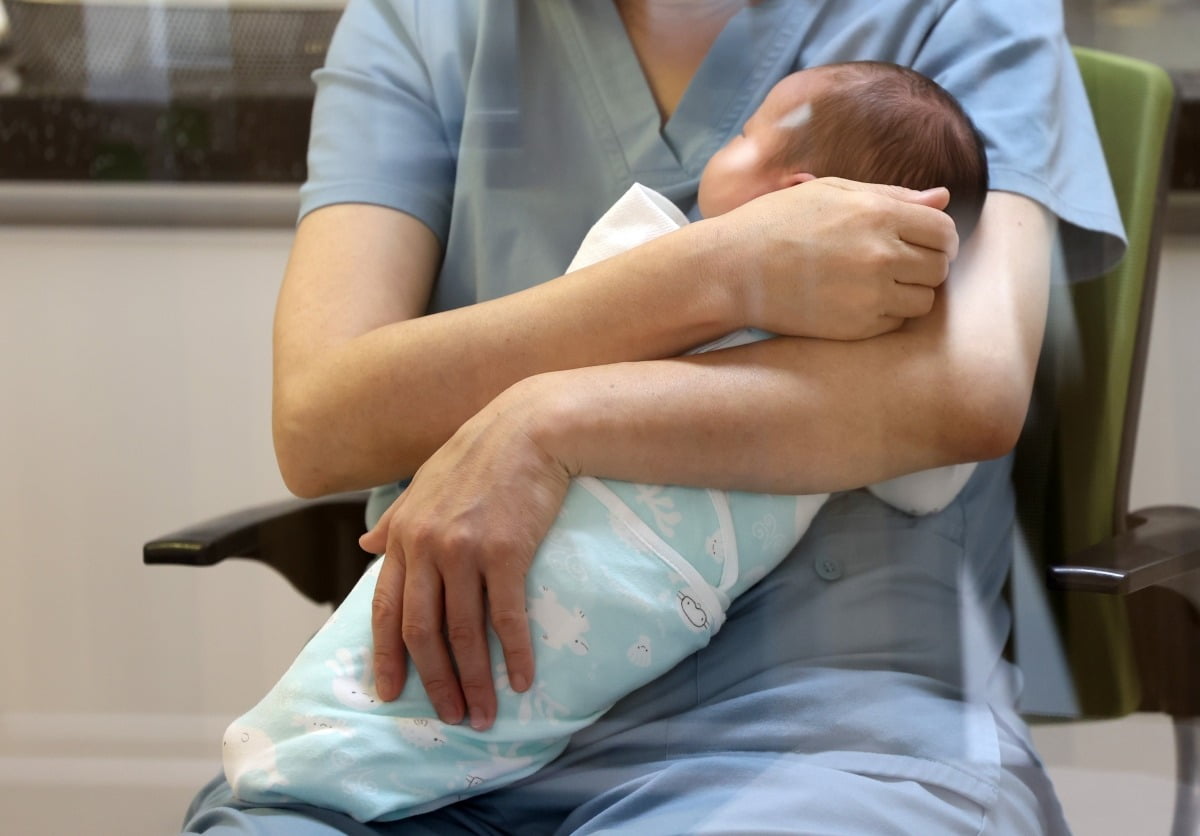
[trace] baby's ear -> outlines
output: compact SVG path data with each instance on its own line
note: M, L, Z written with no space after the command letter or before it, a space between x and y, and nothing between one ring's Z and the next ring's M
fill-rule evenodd
M789 171L782 174L780 180L780 188L786 188L797 185L816 179L816 175L806 171Z

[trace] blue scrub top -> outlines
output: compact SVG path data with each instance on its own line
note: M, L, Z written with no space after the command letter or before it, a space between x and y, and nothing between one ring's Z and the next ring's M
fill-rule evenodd
M561 274L588 227L636 180L662 192L693 215L698 178L710 155L735 134L778 79L797 69L846 60L873 59L914 66L958 97L987 140L992 188L1027 194L1060 217L1071 277L1095 275L1119 256L1121 226L1079 75L1062 32L1061 4L1052 0L843 0L832 2L764 1L737 14L717 39L671 119L661 128L657 109L612 0L498 0L494 2L391 0L350 0L318 83L302 212L337 202L371 202L408 212L426 223L445 245L445 261L430 311L449 309L506 294Z

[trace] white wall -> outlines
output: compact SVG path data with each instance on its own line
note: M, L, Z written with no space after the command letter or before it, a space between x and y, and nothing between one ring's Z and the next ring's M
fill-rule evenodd
M268 419L270 318L289 240L288 231L0 228L0 579L0 709L0 830L27 836L68 833L94 836L174 833L187 798L218 768L220 729L264 691L323 617L266 568L240 562L205 570L140 565L141 541L219 512L284 496L271 454ZM1200 502L1200 440L1189 434L1200 408L1194 325L1200 315L1200 238L1173 238L1167 244L1134 488L1135 503ZM1165 834L1172 790L1170 735L1162 722L1139 717L1115 723L1038 729L1037 736L1078 834ZM1112 788L1131 778L1142 797L1133 807L1117 800Z
M273 305L291 231L224 231L0 228L0 510L0 635L21 639L0 642L0 819L21 826L1 831L31 835L75 832L81 810L101 803L82 820L89 835L175 833L187 798L218 769L220 733L229 719L257 699L323 617L267 568L236 561L210 571L140 565L142 541L225 511L287 495L274 466L269 431L270 330Z

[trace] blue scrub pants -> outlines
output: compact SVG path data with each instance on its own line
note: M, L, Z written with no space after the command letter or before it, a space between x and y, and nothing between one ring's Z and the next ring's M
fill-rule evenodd
M564 754L543 770L509 787L412 819L373 825L301 805L269 809L237 803L221 777L203 790L187 813L185 833L309 836L341 834L738 834L1007 834L1027 836L1068 832L1052 788L1028 741L1028 731L1012 709L1019 677L1000 657L1009 623L1002 593L1011 555L1012 500L1007 459L982 465L954 503L939 515L909 518L861 491L836 496L826 505L799 546L773 573L735 602L724 627L709 646L620 702L601 721L577 734Z

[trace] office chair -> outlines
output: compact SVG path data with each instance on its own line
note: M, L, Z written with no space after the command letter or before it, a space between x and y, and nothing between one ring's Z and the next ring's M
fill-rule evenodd
M1128 491L1160 242L1177 100L1171 78L1154 65L1093 50L1076 49L1129 238L1129 249L1119 265L1103 277L1070 287L1076 323L1076 365L1050 381L1053 408L1021 442L1014 471L1024 540L1045 566L1059 634L1070 665L1078 716L1116 717L1135 711L1162 711L1174 717L1179 755L1175 834L1200 833L1200 645L1200 509L1161 506L1128 513ZM365 491L309 501L292 500L245 510L148 542L143 549L145 564L212 565L232 556L257 560L275 568L311 601L336 605L346 596L372 557L359 550L356 537L364 531Z
M1129 511L1129 491L1178 105L1175 87L1168 75L1153 64L1079 47L1076 52L1130 243L1122 261L1104 277L1072 286L1073 328L1072 363L1058 375L1050 433L1051 479L1039 497L1022 496L1021 467L1015 467L1022 524L1047 568L1062 645L1069 663L1080 717L1112 719L1134 711L1159 712L1172 716L1177 750L1177 791L1173 835L1200 834L1200 571L1200 509L1169 505Z

